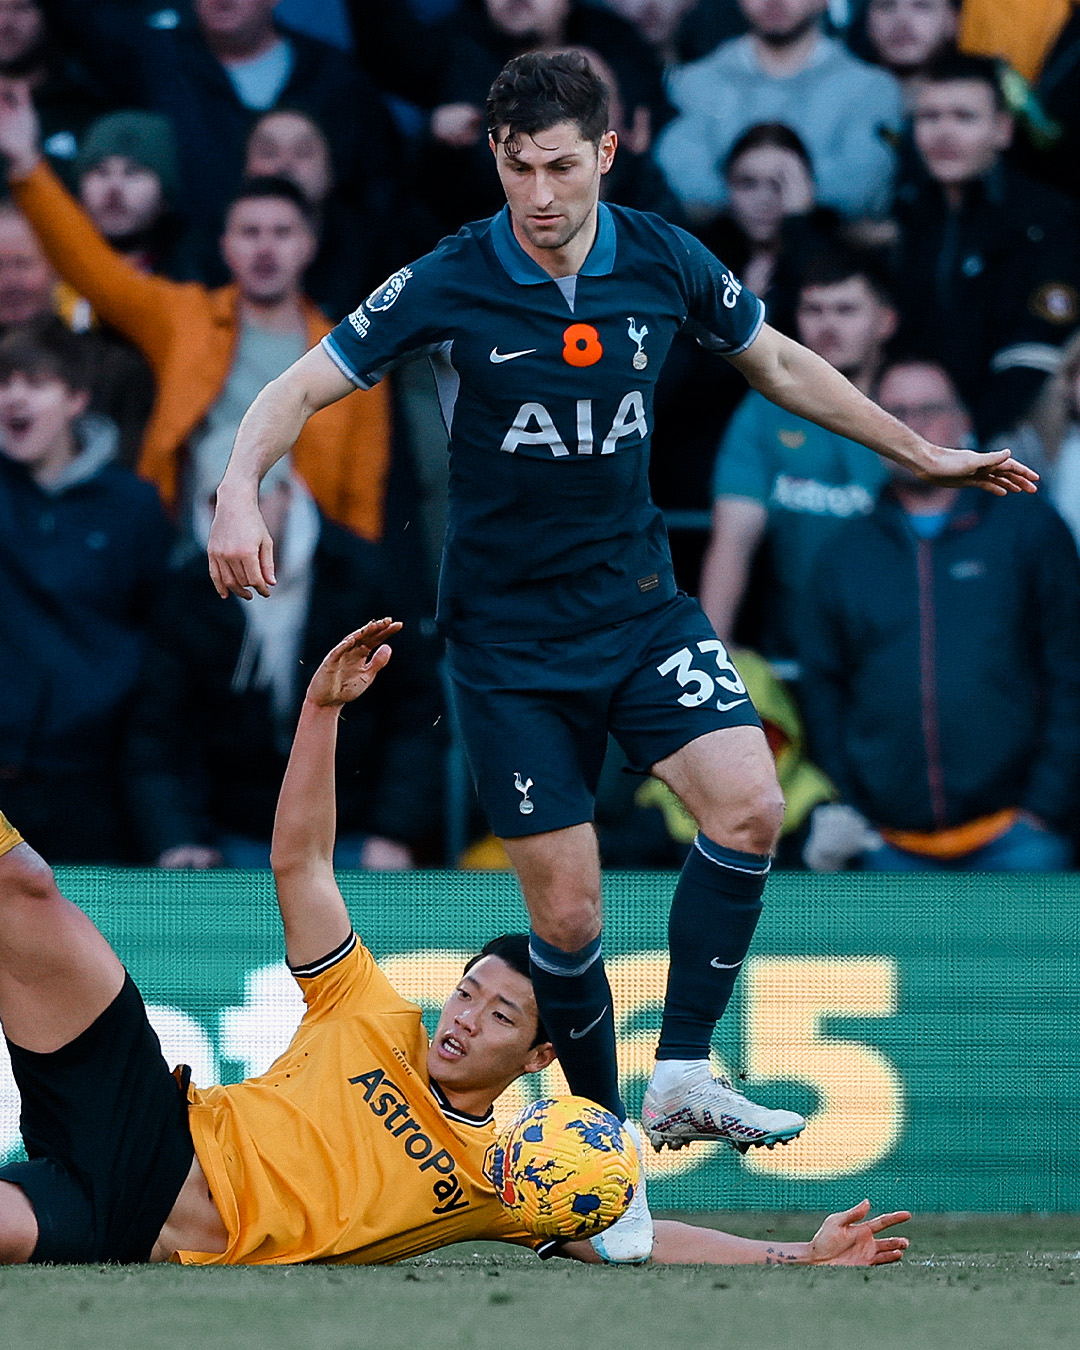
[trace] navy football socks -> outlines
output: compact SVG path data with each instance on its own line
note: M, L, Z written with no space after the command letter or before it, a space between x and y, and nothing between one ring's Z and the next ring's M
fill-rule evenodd
M761 897L770 865L769 856L746 853L721 846L699 833L686 859L674 895L669 922L670 967L657 1060L707 1060L714 1027L727 1007L740 969L748 951L762 907Z
M530 961L532 982L540 1016L549 1033L571 1092L594 1101L625 1121L626 1111L619 1092L613 1001L601 954L601 937L576 952L566 952L547 943L530 930Z

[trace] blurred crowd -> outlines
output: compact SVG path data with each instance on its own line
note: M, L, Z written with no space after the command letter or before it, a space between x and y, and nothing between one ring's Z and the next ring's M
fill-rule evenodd
M1036 500L924 485L858 445L774 407L690 339L677 338L657 391L651 484L671 523L677 575L729 645L765 722L789 804L780 862L816 870L1059 870L1074 865L1080 826L1080 5L1068 0L370 0L0 0L0 145L8 165L0 238L0 807L51 861L194 868L267 865L273 808L308 671L342 635L375 614L405 619L392 671L343 722L338 765L340 866L506 865L462 785L432 617L448 474L445 432L427 362L416 361L318 415L263 484L261 505L276 546L278 584L269 599L219 601L208 580L204 553L215 493L243 413L257 394L394 270L503 202L483 122L485 91L506 60L525 49L583 50L609 85L620 150L603 195L690 229L766 301L768 322L806 344L897 417L937 444L1011 448L1043 476ZM630 775L612 749L596 817L606 862L619 867L675 865L694 827L660 784Z

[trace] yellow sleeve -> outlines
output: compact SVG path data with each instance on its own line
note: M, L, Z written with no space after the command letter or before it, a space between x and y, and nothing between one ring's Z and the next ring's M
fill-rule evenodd
M13 827L4 815L0 811L0 857L11 851L15 846L24 841L18 830Z
M307 1008L304 1019L305 1023L365 1013L408 1010L414 1012L414 1005L401 998L378 966L369 950L352 934L340 947L318 961L291 969L301 989Z

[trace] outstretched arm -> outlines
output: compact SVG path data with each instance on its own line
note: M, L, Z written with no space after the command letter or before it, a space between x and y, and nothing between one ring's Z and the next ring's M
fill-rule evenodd
M978 486L1000 497L1016 491L1035 492L1038 474L1012 457L1008 449L990 453L934 446L868 399L824 359L766 325L744 353L729 358L754 388L776 404L827 429L861 443L886 458L908 467L918 478L945 486Z
M268 469L292 448L310 416L356 390L320 346L316 346L262 389L242 419L223 480L218 488L216 509L208 545L210 576L219 595L225 599L230 592L244 599L251 599L250 587L267 597L275 580L271 539L258 507L258 485Z
M333 863L336 826L335 785L335 758L338 718L343 706L361 696L390 658L391 650L384 642L401 629L401 624L386 618L369 623L346 638L327 655L311 680L303 704L277 806L271 848L271 862L285 934L287 959L294 968L314 962L338 948L349 936L352 924L335 878Z
M810 1242L796 1243L768 1242L747 1239L717 1230L671 1221L656 1221L653 1264L689 1264L830 1265L869 1266L898 1262L909 1244L906 1237L878 1237L881 1232L912 1217L906 1210L868 1218L870 1200L865 1200L849 1210L828 1216ZM594 1263L599 1259L588 1242L564 1244L560 1252L575 1259Z

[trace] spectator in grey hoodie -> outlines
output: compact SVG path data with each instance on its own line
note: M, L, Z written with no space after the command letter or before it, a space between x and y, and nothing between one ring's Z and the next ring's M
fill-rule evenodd
M890 205L895 156L883 133L897 133L903 118L900 86L891 74L860 61L822 31L827 0L738 0L751 27L749 34L721 44L707 57L670 72L669 95L680 114L665 130L656 145L656 157L688 214L702 220L715 215L723 205L725 192L721 165L738 136L755 123L782 122L796 131L809 149L813 161L820 202L850 216L882 215Z

